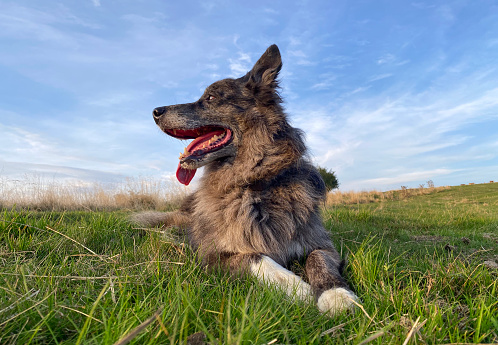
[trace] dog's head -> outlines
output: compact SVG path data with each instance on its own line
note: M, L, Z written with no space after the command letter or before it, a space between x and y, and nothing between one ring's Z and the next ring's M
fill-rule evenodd
M177 171L177 179L185 185L189 184L198 168L213 162L219 162L233 164L237 157L245 152L254 155L264 155L264 144L279 139L289 126L280 105L281 99L277 91L278 86L277 77L282 65L280 53L276 45L272 45L265 52L250 71L243 77L236 79L226 79L218 81L207 87L201 98L193 103L175 105L155 108L153 112L153 116L156 123L166 134L179 139L194 139L179 156L180 160Z

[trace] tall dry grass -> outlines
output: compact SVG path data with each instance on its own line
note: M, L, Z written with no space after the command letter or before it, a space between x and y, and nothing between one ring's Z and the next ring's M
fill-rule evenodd
M175 179L139 178L127 178L118 183L106 184L94 182L49 180L39 176L27 175L21 179L15 180L0 177L0 209L27 209L44 211L59 210L116 210L120 209L139 210L157 210L161 211L170 210L177 207L184 196L189 192L189 188L179 185ZM360 204L394 200L403 200L412 196L428 194L440 191L451 187L436 187L430 182L427 187L411 188L403 187L399 190L394 190L385 192L375 191L364 191L360 192L335 190L327 194L326 205L355 204Z
M15 209L27 209L44 211L59 210L112 210L123 209L144 210L148 209L161 210L168 210L178 206L179 202L188 192L188 188L178 185L173 179L133 178L127 178L118 183L111 183L105 184L94 182L49 180L38 176L28 175L20 179L14 180L0 177L0 208Z
M360 191L362 192L350 191L344 192L339 190L335 190L327 194L326 205L362 204L386 201L403 200L414 196L430 194L451 188L447 186L439 187L434 187L433 184L429 187L419 186L419 188L408 188L403 186L398 190L394 190L383 192L372 190L374 191Z

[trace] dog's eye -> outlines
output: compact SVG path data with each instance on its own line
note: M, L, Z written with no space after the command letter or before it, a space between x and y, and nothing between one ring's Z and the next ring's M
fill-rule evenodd
M214 101L212 100L216 99L216 97L212 95L208 95L206 98L207 101Z

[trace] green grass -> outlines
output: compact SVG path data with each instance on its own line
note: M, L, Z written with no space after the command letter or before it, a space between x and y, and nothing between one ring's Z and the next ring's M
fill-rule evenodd
M168 344L185 343L188 336L197 332L205 332L208 343L231 344L342 344L402 344L410 334L409 344L476 343L498 343L498 270L485 266L484 261L498 261L498 183L457 187L400 201L355 205L335 206L323 211L325 222L334 234L335 245L349 260L346 276L361 299L364 310L331 318L321 315L314 305L292 302L279 291L261 286L252 278L234 280L224 273L209 274L196 260L189 248L158 232L135 229L126 221L127 212L45 212L4 210L0 214L0 344L113 344L151 317L150 324L132 338L131 344Z

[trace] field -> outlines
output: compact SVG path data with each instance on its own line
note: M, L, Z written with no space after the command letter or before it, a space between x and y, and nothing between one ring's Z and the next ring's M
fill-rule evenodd
M261 286L252 278L233 280L223 273L209 274L196 260L195 255L172 230L136 228L126 221L132 209L114 207L110 210L67 210L52 204L54 211L4 207L0 214L0 344L126 344L164 344L195 343L194 338L205 336L207 344L421 344L498 343L498 183L435 189L418 195L402 191L390 198L373 197L373 202L356 203L332 202L323 209L323 216L337 247L348 259L347 278L361 299L361 309L332 318L321 315L314 305L291 302L281 291Z

